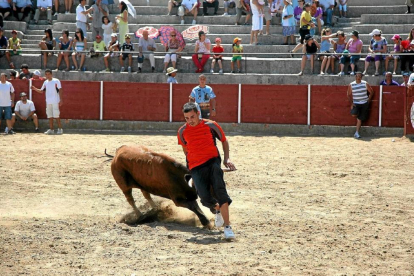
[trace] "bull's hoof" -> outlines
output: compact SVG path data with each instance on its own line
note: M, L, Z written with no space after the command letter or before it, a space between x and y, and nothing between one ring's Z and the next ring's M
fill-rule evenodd
M214 228L214 223L210 222L209 222L205 225L203 225L203 227L209 230L213 230Z
M152 209L145 212L138 216L135 212L132 212L123 216L119 221L120 223L124 223L132 226L151 222L156 221L158 213L157 209Z

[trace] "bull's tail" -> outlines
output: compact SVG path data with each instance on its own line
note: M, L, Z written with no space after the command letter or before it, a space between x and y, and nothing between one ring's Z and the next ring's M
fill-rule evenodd
M107 153L106 148L105 148L104 152L106 156L110 158L114 158L114 156Z
M105 156L101 156L100 158L107 158L105 157L110 158L102 162L106 162L113 161L111 160L115 157L114 156L107 153L106 148L105 148L104 152Z

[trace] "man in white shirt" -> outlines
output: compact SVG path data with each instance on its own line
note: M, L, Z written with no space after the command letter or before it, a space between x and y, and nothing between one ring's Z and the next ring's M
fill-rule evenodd
M82 29L83 32L85 37L87 36L87 29L91 28L90 27L88 21L88 17L91 17L89 13L94 9L91 8L87 10L86 10L85 6L86 4L86 0L79 0L80 3L79 4L76 9L76 27Z
M34 18L35 24L38 24L38 21L40 16L40 12L46 12L47 14L47 16L48 24L52 24L52 0L37 0L37 8L35 12Z
M44 133L49 135L54 133L53 119L56 119L58 125L58 129L57 134L63 134L60 117L60 112L59 107L62 106L63 102L62 98L63 94L63 90L61 86L60 80L56 78L53 78L51 69L45 69L45 75L46 79L40 90L32 85L31 89L39 93L46 91L46 113L49 120L49 129Z
M326 16L326 22L325 26L331 26L332 22L333 11L335 6L335 0L319 0L319 2L323 9L324 13Z
M139 40L139 44L138 65L138 73L142 73L142 66L144 59L144 54L148 56L151 64L152 70L152 72L155 72L155 63L154 52L156 49L156 45L153 39L149 37L149 34L147 30L143 31L143 35Z
M195 25L196 23L197 16L198 12L198 4L197 0L183 0L181 4L181 5L184 9L184 15L183 14L181 17L181 23L183 26L184 22L184 16L186 14L190 13L193 14L193 18L192 25Z
M27 95L25 92L21 92L20 95L20 101L17 102L15 106L15 112L12 116L11 124L12 130L13 128L17 118L17 120L27 121L31 119L34 123L35 127L35 132L39 132L38 125L38 118L36 113L35 112L35 108L34 103L30 100L27 99Z
M6 120L7 126L5 129L5 134L14 134L11 123L12 115L12 107L14 107L14 89L13 85L9 82L7 81L7 77L5 73L1 73L0 78L0 123L4 113L4 119Z

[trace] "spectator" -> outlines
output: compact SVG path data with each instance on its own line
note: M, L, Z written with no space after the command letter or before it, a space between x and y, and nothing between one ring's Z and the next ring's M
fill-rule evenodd
M401 73L404 73L406 69L406 64L408 61L409 65L408 72L413 68L414 60L414 55L412 55L414 52L414 28L412 28L408 36L407 40L408 42L405 41L401 44L407 45L402 47L402 53L410 53L410 55L401 55Z
M34 74L29 71L29 66L26 64L22 64L21 67L21 71L19 75L19 79L25 79L30 80L28 79L32 78L33 75Z
M146 54L147 55L148 55L150 61L152 72L155 72L155 64L154 51L156 51L156 46L155 42L151 37L150 39L149 34L147 30L144 30L142 36L139 40L139 44L138 65L138 73L142 73L142 65Z
M324 13L326 16L326 25L327 27L331 27L333 26L332 22L333 10L335 6L335 0L319 0L321 6L322 6Z
M177 7L177 8L181 6L181 4L182 0L169 0L168 3L168 14L166 15L172 15L172 13L171 12L173 7Z
M339 11L340 13L340 18L344 17L345 18L346 18L347 6L347 4L348 0L338 0Z
M389 86L399 86L399 83L394 80L393 81L392 74L391 72L386 72L385 75L385 81L384 79L381 83L380 81L380 85Z
M110 72L108 59L110 58L108 57L118 57L119 53L115 53L118 52L120 47L117 38L117 34L115 33L114 32L111 36L111 41L108 45L108 49L110 52L111 53L107 53L104 57L104 63L106 68L105 70L106 72Z
M125 71L124 62L124 60L128 58L129 65L128 68L128 73L131 73L132 71L131 66L132 68L132 53L130 53L134 51L134 47L132 42L131 44L131 39L129 35L127 34L125 37L126 42L125 40L124 44L121 47L121 54L119 58L121 69L120 71L121 73Z
M6 120L7 126L5 129L5 134L14 134L14 131L12 129L11 118L12 120L12 109L14 106L14 89L13 85L9 82L7 81L7 77L5 73L1 73L0 76L0 123L1 125L1 120L3 117L3 112L4 114L4 119Z
M91 8L87 10L86 9L85 4L86 6L86 0L79 0L79 4L76 9L76 27L82 29L84 35L86 35L88 30L90 29L90 26L87 19L91 17L89 13L93 9Z
M58 16L59 6L59 0L54 0L53 8L54 8L55 13L52 15L56 17Z
M13 16L19 21L24 21L29 14L32 9L32 2L29 0L13 0L12 4L13 6ZM20 18L19 19L19 14L23 14L24 15Z
M207 10L208 8L209 7L214 7L214 15L217 15L217 11L219 7L219 0L204 0L203 5L203 13L206 17L208 14Z
M240 20L243 13L246 14L245 22L244 25L248 25L250 23L248 23L251 17L252 13L249 0L236 0L236 24L234 25L241 25Z
M164 68L163 73L165 73L168 65L171 60L172 63L173 68L176 68L177 57L177 53L180 53L183 49L184 48L180 46L180 41L177 39L175 30L170 33L170 37L168 42L165 46L165 52L169 52L165 55L164 62Z
M303 54L301 64L301 72L297 75L302 76L305 68L306 62L308 60L310 60L311 64L311 74L313 74L314 70L314 65L315 55L320 47L319 43L313 39L315 38L308 34L305 38L305 47L303 47Z
M304 10L304 0L299 0L298 3L298 7L297 5L294 9L294 16L296 23L296 24L300 24L300 21L302 13Z
M103 36L102 21L102 17L104 16L108 16L109 14L109 10L107 6L102 4L102 0L96 0L95 3L90 9L92 13L92 37L96 37L98 35Z
M206 77L202 73L199 77L199 86L194 87L189 97L189 102L194 102L198 104L201 110L201 117L205 119L209 119L210 115L215 118L216 114L216 96L213 91L213 90L210 86L206 85Z
M263 16L265 21L266 29L266 33L263 35L269 36L270 34L270 24L272 19L272 15L270 7L274 1L283 1L281 0L262 0L264 1L263 12ZM259 34L263 34L263 30L261 30ZM279 8L282 9L282 7ZM293 14L293 9L292 12Z
M219 74L223 74L222 61L223 56L222 53L224 52L224 48L225 47L221 46L221 38L217 38L215 39L216 45L212 48L213 54L211 68L210 73L214 73L214 71L215 63L217 62L219 66L220 70L219 69Z
M13 130L14 125L17 120L21 120L25 122L32 120L35 126L35 132L39 132L38 123L38 118L36 113L35 112L36 110L33 102L32 101L27 99L27 95L25 92L21 92L20 95L20 100L16 103L14 111L15 112L12 116L11 123L11 130Z
M259 4L258 0L250 0L250 5L252 12L252 26L250 40L250 44L255 45L257 45L258 41L258 36L259 32L263 29L263 20L260 14L260 10L261 10L263 6Z
M345 74L344 72L345 62L349 60L350 61L351 71L351 75L355 75L355 69L356 63L360 58L360 54L362 49L363 43L359 38L359 32L355 30L351 32L351 39L348 41L342 56L340 60L340 66L341 72L340 70L339 76L343 76ZM355 54L353 55L349 55L349 53Z
M333 45L334 51L334 53L340 54L344 52L345 49L347 44L346 39L346 37L343 31L338 31L338 40L335 42L334 40L334 47ZM334 74L335 64L335 60L339 60L341 59L341 55L333 55L331 58L331 70L332 74Z
M228 10L229 12L229 8L232 9L236 7L236 5L235 0L228 0L224 0L223 2L224 8L224 12L223 16L227 16L229 15ZM236 1L240 1L238 0L236 0Z
M42 85L41 89L31 86L32 90L38 93L45 93L46 97L46 111L47 117L49 121L49 129L44 133L48 135L54 134L54 130L53 119L56 119L58 126L57 134L63 134L63 131L60 118L60 108L63 104L63 90L59 79L53 77L51 69L46 69L45 72L46 79Z
M181 4L181 6L184 10L184 12L179 14L181 17L181 23L183 26L184 22L184 15L189 13L193 14L193 18L192 25L195 25L196 23L197 16L198 12L198 1L196 0L183 0Z
M69 35L69 31L66 29L62 31L62 35L59 39L59 49L63 52L59 52L58 54L56 71L58 71L63 57L63 59L64 59L66 66L65 72L70 70L69 60L69 56L73 55L72 54L73 39Z
M392 39L395 43L394 46L393 51L390 52L390 56L389 54L385 59L385 71L388 71L388 65L390 60L393 60L394 62L394 69L393 73L395 76L396 72L398 61L400 58L401 57L397 54L401 52L401 37L397 34L392 37Z
M55 50L56 46L56 41L53 36L52 32L53 31L49 28L44 31L45 35L42 39L42 40L39 44L39 46L42 51L49 50ZM41 55L43 55L43 67L46 68L47 66L47 60L48 56L52 56L53 54L53 52L45 52Z
M19 79L19 72L15 70L10 70L10 76L9 80L12 80Z
M300 27L299 31L300 37L300 43L296 45L294 49L288 52L293 53L294 53L298 50L302 48L303 48L304 44L305 36L310 34L310 29L311 27L315 27L315 25L312 21L312 18L310 12L311 6L308 2L304 5L304 9L300 18Z
M351 110L350 112L352 116L357 118L356 131L354 135L355 138L361 138L360 134L359 134L362 122L368 119L370 102L371 102L374 95L374 92L370 85L365 81L362 80L363 75L364 74L360 72L356 72L355 77L355 81L351 83L348 87L347 94L348 99L351 104Z
M322 32L322 27L324 24L322 17L323 15L323 11L321 7L320 6L319 0L313 0L313 3L311 7L311 15L314 19L315 18L318 28L318 34L321 34Z
M38 24L39 19L40 15L41 12L47 14L47 22L48 24L52 24L52 0L37 0L37 8L35 12L34 19L34 23L37 24Z
M3 30L0 26L0 49L2 49L6 50L8 47L8 41L7 37L3 35ZM6 54L8 52L6 51L0 51L0 58L6 55L6 59L8 60L9 66L11 66L11 61L10 56Z
M405 72L403 75L402 73L403 81L404 79L403 83L400 84L400 86L408 87L408 83L410 75L409 73Z
M383 53L384 55L387 51L387 40L381 35L381 31L377 29L375 29L368 35L372 36L368 50L370 54L366 57L365 62L365 68L363 74L365 75L369 66L370 61L375 61L375 76L379 76L379 69L380 61L384 59Z
M74 38L73 43L74 54L72 56L72 60L74 65L72 69L75 70L80 71L84 65L86 53L85 52L87 48L87 40L84 36L83 30L81 28L77 28L75 34ZM80 63L78 67L78 64L77 59L79 59L80 57Z
M20 55L21 53L21 41L17 36L17 32L16 30L12 30L12 38L9 39L8 44L8 49L12 51L6 51L6 57L9 63L10 68L12 69L16 68L15 67L12 61L11 63L11 57L9 56Z
M329 28L325 28L324 30L323 28L321 35L320 52L321 54L326 53L330 53L330 49L332 44L334 44L334 42L331 38L338 37L338 33L332 34L332 30ZM332 57L333 59L333 55L320 55L319 54L318 59L322 61L321 66L320 74L322 75L326 74L329 67L332 63L331 62ZM332 73L334 69L335 68L332 68Z
M167 83L179 84L178 83L178 82L175 77L178 70L173 67L169 67L166 72L167 72L166 75L168 76Z
M292 4L292 0L284 0L284 6L282 14L282 21L284 41L283 45L289 45L288 40L289 36L290 38L290 42L293 46L295 44L295 40L294 36L296 29L296 25L294 17L294 10Z
M230 225L229 212L229 206L232 201L228 195L223 177L223 172L220 167L221 165L221 158L216 143L216 137L222 142L224 157L223 165L231 170L236 170L235 165L230 161L229 154L229 144L224 133L221 128L216 122L199 119L197 109L195 103L186 103L182 109L187 123L178 130L178 143L182 145L190 172L196 188L197 193L203 205L210 209L216 215L215 222L216 227L220 227L224 225L224 238L228 240L236 238Z
M128 8L126 4L121 0L119 3L119 7L121 11L121 12L119 15L115 16L116 21L119 27L119 42L122 46L125 41L125 35L129 32L128 21Z
M104 42L103 41L101 36L97 34L96 39L93 43L93 47L90 49L91 57L99 57L104 54L102 53L105 51L107 51L107 49Z
M274 16L279 17L282 12L284 5L284 0L272 0L267 3L264 3L267 5L269 3L270 8L269 9L271 13L269 14L272 16Z
M237 37L233 40L232 51L232 53L236 53L238 54L234 54L231 60L231 73L234 73L234 62L237 62L238 73L241 73L241 61L242 57L239 53L243 53L243 47L241 44L242 39Z
M204 69L204 67L210 56L210 52L211 44L210 40L206 38L206 34L202 31L199 31L198 36L199 34L199 40L196 41L195 46L195 51L194 49L195 54L192 55L192 59L197 68L196 73L202 73Z
M3 28L3 23L4 19L5 19L9 16L12 11L10 4L11 0L1 0L0 3L0 27Z
M64 0L65 8L65 14L69 14L71 13L71 9L73 4L73 0Z
M102 19L102 26L101 26L103 30L103 38L105 45L105 46L109 47L108 45L111 41L111 34L114 32L116 32L116 24L114 24L109 20L108 16L103 16Z
M410 89L408 90L412 91L414 87L414 73L412 73L409 77L409 78L406 85L407 89ZM408 73L407 71L406 73Z
M32 78L30 79L35 80L39 80L44 81L45 79L45 78L41 76L41 72L39 70L35 70L33 73Z
M411 12L410 9L414 4L414 0L406 0L405 4L407 5L407 10L406 14L409 14Z

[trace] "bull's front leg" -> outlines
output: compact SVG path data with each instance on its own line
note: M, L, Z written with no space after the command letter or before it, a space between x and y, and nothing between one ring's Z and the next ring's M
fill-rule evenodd
M123 192L128 202L132 207L137 216L138 220L142 215L142 214L137 207L135 203L135 201L132 195L132 189L128 190Z
M151 207L155 209L156 208L156 204L155 203L151 197L150 193L147 192L141 189L141 191L143 195L147 200L151 206Z
M193 200L195 201L186 201L176 202L178 203L177 206L183 207L187 208L195 213L204 227L206 227L209 229L213 229L214 227L213 225L205 215L198 205L197 201Z

